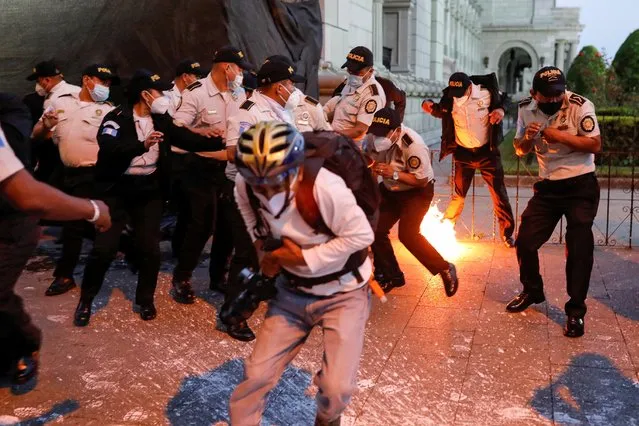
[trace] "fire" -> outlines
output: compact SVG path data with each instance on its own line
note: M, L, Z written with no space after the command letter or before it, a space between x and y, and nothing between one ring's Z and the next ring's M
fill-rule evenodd
M422 222L420 228L420 232L439 253L448 261L454 261L463 253L463 247L457 240L453 223L447 219L443 219L443 214L438 208L436 202L433 202Z

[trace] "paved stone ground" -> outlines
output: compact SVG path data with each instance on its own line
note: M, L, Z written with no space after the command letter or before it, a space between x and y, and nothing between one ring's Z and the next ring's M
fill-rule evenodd
M431 277L398 242L396 248L408 279L407 286L392 292L386 305L375 300L368 327L358 381L358 390L342 421L346 425L386 425L471 424L476 425L591 424L638 425L639 417L639 251L597 248L592 279L586 337L572 340L562 336L563 304L566 300L563 247L548 245L540 252L548 302L520 314L506 314L503 306L519 289L514 251L487 243L466 243L462 257L456 261L462 282L458 295L446 299L439 277ZM158 319L145 323L131 310L135 278L120 264L113 267L96 302L97 309L88 328L73 328L72 317L79 293L77 289L65 295L49 298L42 296L51 276L50 242L43 247L17 285L35 322L43 329L45 339L41 354L42 368L39 382L33 391L16 396L5 386L0 388L0 424L38 425L52 423L75 425L195 425L226 424L227 400L242 374L242 358L248 355L252 345L235 341L216 329L216 312L222 297L208 291L206 261L196 272L197 303L190 306L178 305L168 296L171 264L165 260L157 294ZM264 424L311 425L314 417L312 375L319 369L322 353L321 336L316 330L270 396ZM263 306L249 323L258 331L264 310Z

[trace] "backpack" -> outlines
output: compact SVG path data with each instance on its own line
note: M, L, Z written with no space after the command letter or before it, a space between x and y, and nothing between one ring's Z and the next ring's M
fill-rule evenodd
M302 132L305 140L305 156L303 177L298 186L295 196L297 208L305 222L318 233L322 233L331 236L335 235L328 226L323 219L313 193L314 186L317 175L322 167L341 177L347 186L353 193L357 203L365 214L372 229L376 229L381 201L381 195L376 181L369 169L369 162L354 142L350 139L338 133L329 131ZM286 272L289 278L295 280L297 285L308 287L332 281L348 272L352 272L360 282L364 280L359 273L359 267L366 259L368 255L368 247L351 255L342 270L326 276L313 278L300 278ZM259 201L247 185L247 191L249 199L259 221L261 220L257 210L260 206Z

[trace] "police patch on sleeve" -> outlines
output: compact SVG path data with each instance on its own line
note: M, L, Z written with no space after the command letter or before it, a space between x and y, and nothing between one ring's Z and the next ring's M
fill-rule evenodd
M239 128L239 132L240 134L244 133L247 129L251 127L251 123L247 122L240 122Z
M419 168L421 164L421 160L419 157L415 156L411 156L408 160L408 164L411 169L415 169Z
M365 104L365 111L368 113L375 113L377 109L377 103L375 100L371 99Z
M103 127L102 134L103 135L108 135L113 137L117 137L118 133L118 130L114 128L110 127Z
M587 133L588 133L592 132L595 128L595 122L592 116L585 116L581 121L580 126L583 131Z

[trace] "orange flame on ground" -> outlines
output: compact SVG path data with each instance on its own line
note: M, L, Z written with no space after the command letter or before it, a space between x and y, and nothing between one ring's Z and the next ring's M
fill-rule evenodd
M451 262L459 258L463 251L463 247L457 240L453 223L447 219L443 219L443 214L438 208L436 202L433 202L422 222L420 226L420 232L441 255L446 260Z

